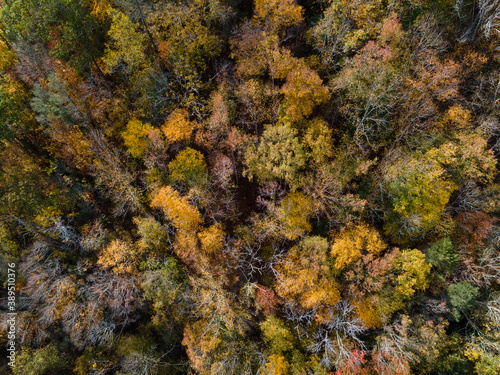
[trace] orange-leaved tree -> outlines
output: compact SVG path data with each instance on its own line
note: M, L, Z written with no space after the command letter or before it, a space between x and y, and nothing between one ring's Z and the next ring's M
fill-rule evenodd
M160 208L168 219L172 221L173 225L180 231L187 232L195 231L202 222L202 217L196 208L190 205L189 202L170 186L166 186L159 189L153 197L150 205L154 208Z
M296 246L291 249L278 267L277 271L276 289L278 294L287 301L291 301L298 302L304 309L317 309L316 318L321 320L321 310L329 306L335 305L339 301L340 297L339 291L336 283L330 273L329 267L327 262L329 245L326 239L319 237L309 237L304 239Z
M192 137L194 130L197 129L198 125L196 122L189 120L188 114L187 110L183 109L176 109L169 115L164 124L161 128L165 136L169 142L177 142L184 141L188 142Z

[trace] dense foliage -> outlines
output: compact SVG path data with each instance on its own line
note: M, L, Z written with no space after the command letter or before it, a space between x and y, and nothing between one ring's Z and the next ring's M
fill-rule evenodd
M4 0L0 4L0 271L3 280L1 314L6 316L7 264L17 263L17 367L10 368L4 355L0 360L1 374L213 374L325 375L500 374L500 183L500 2L496 0L32 0ZM0 338L7 341L5 326Z

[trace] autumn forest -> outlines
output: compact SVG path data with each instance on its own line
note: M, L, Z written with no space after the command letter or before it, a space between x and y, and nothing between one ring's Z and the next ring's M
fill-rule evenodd
M500 1L489 0L0 0L0 312L2 316L0 373L19 375L356 375L500 375ZM11 290L15 295L15 366L9 365L6 348Z

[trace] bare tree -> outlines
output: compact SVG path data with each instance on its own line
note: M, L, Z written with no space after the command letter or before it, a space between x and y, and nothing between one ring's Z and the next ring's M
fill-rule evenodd
M354 346L366 350L364 343L359 337L367 330L362 321L355 312L356 308L346 301L340 301L339 303L328 310L326 321L320 327L313 337L313 342L309 347L309 351L319 355L322 351L322 356L321 363L328 368L335 364L344 363L348 361Z
M248 283L254 280L257 274L262 275L266 267L264 260L259 254L260 250L260 245L258 244L251 245L240 239L233 239L226 237L223 251L228 255L227 260L227 265L229 268L238 269L247 282Z
M500 3L496 0L477 0L472 4L473 9L467 8L465 0L457 0L455 4L455 10L462 24L466 24L465 28L457 38L460 43L469 42L474 42L483 37L489 39L489 38L500 34Z
M148 352L133 352L121 361L121 367L123 372L128 374L141 375L157 375L160 365L160 359L152 350Z
M475 182L468 181L461 186L456 197L450 206L453 211L458 214L466 212L472 212L479 211L483 204L480 189Z
M430 13L425 13L419 21L417 21L412 30L412 39L415 47L414 54L415 59L426 58L428 54L442 55L447 49L448 45L442 31L440 29L438 22Z
M390 375L403 374L410 374L409 362L414 359L414 354L408 349L409 337L408 338L410 321L407 317L403 317L400 321L397 321L390 325L384 327L384 332L377 337L377 343L372 352L372 356L377 373Z

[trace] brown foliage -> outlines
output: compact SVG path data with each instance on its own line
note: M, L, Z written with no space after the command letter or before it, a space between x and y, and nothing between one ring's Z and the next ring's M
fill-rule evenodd
M479 251L481 247L485 245L485 241L490 233L496 220L496 219L483 212L479 211L480 212L466 212L459 215L456 220L457 226L454 240L459 249L464 256L473 257Z
M274 291L264 286L257 284L257 291L256 302L258 306L262 311L264 315L272 314L276 312L279 305L280 301Z

